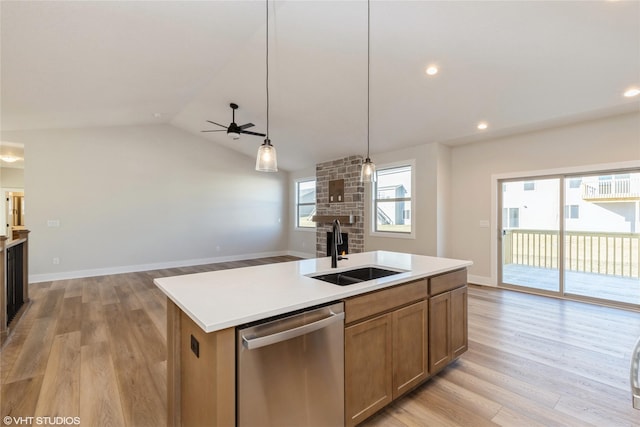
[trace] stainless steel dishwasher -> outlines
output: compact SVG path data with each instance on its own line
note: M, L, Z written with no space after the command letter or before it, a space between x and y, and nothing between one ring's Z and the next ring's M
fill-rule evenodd
M342 426L344 422L344 308L341 302L281 317L238 327L237 335L237 425L241 427L263 427Z

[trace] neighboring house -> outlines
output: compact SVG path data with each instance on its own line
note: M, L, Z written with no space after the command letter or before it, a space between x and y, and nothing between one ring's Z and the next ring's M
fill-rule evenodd
M304 221L304 226L315 226L315 223L313 223L312 218L316 213L316 191L315 186L313 188L300 190L298 202L300 211L301 218L300 221Z
M566 230L601 232L632 233L640 233L640 173L623 174L568 178L566 182L565 202L563 210ZM503 228L510 229L550 230L557 229L559 225L558 210L557 180L545 180L508 182L503 185Z
M411 224L411 212L410 205L407 206L404 201L396 201L398 202L388 204L379 202L377 212L379 224L384 224L407 225ZM404 185L400 184L399 185L395 185L378 188L378 199L400 199L406 197L407 193L408 193Z

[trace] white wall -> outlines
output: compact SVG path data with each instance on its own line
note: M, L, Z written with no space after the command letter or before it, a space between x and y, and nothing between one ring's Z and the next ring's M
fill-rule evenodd
M436 184L437 192L436 208L437 216L436 226L437 234L437 256L446 257L450 257L451 219L451 148L447 146L438 145L437 180Z
M496 258L495 243L497 234L495 230L478 226L481 220L492 220L492 207L493 175L499 174L524 175L532 171L579 169L593 165L640 160L640 114L633 113L483 142L457 146L452 149L451 198L451 256L456 258L473 260L474 264L470 269L470 281L477 283L496 284Z
M424 255L445 255L438 252L446 246L438 244L438 238L446 238L446 222L439 230L438 216L444 215L446 210L446 194L439 208L438 185L439 181L444 186L443 191L447 186L446 182L439 180L439 167L447 168L447 162L448 148L435 144L428 144L385 153L372 153L371 157L378 167L406 160L415 160L415 171L416 175L412 209L412 224L415 229L415 239L407 238L375 236L371 235L371 204L371 185L365 185L365 251L385 250L419 254Z
M316 229L296 229L296 214L295 210L296 196L296 180L308 178L315 178L316 171L315 167L316 166L289 173L289 216L290 220L288 225L289 231L288 248L292 255L308 258L315 258L316 254Z
M33 281L154 268L283 253L286 249L288 216L287 173L266 174L255 172L253 159L168 125L145 126L6 132L1 136L25 144L25 192L28 198L30 241L30 274ZM59 220L60 227L47 227L47 220ZM59 265L52 265L53 257L60 259Z
M24 188L24 170L20 168L15 168L1 167L0 165L0 187L5 188Z

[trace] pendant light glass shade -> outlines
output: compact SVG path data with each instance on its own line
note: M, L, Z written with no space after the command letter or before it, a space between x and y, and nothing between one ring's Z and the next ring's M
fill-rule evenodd
M369 157L367 157L362 165L360 181L363 183L368 182L372 183L376 182L376 167Z
M266 139L262 145L259 148L256 161L256 171L265 172L278 172L277 164L276 148L272 146L270 140Z

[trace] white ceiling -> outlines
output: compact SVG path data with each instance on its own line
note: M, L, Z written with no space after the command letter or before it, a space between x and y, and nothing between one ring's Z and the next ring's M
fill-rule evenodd
M640 100L623 98L622 93L631 86L640 87L640 1L371 1L371 151L375 153L430 142L457 144L640 109ZM202 129L215 129L206 120L227 124L231 121L230 101L239 104L236 123L254 122L256 132L266 131L265 60L265 1L77 1L1 1L1 120L3 130L123 125L165 122L254 157L262 138L244 135L239 141L229 140L223 132L203 134ZM322 161L366 152L367 1L277 1L270 6L270 137L278 151L279 167L295 171ZM441 68L435 77L426 76L424 68L433 62ZM478 132L475 124L485 119L490 129Z

